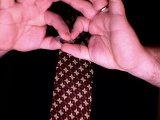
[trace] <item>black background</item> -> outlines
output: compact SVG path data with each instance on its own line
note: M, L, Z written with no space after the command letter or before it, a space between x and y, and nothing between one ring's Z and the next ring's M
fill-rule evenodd
M0 120L49 120L49 111L51 106L51 102L53 86L53 81L55 74L55 69L58 56L58 51L38 50L24 53L15 51L11 51L0 59ZM94 64L95 75L94 73L93 95L92 118L94 120L156 120L157 113L158 99L158 88L147 83L146 82L126 73L118 71L112 70L108 70ZM142 44L146 46L154 46L160 45L160 32L159 27L160 25L158 0L124 0L124 3L126 10L127 17L130 23L135 30ZM56 34L54 30L48 29L48 34ZM54 10L53 7L49 9ZM62 6L62 3L58 4Z

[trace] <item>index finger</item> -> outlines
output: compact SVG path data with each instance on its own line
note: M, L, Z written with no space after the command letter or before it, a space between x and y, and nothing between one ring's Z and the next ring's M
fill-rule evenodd
M79 11L86 17L90 19L92 19L97 13L97 11L91 3L85 0L60 0L68 4L74 8Z

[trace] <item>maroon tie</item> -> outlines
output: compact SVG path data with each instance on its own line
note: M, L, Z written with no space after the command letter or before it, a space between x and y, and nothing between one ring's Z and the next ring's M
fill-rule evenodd
M90 120L91 105L92 97L91 99L92 93L92 82L93 70L90 62L83 60L78 59L68 54L61 51L59 53L59 60L56 69L56 78L55 76L53 95L52 106L50 112L50 120Z

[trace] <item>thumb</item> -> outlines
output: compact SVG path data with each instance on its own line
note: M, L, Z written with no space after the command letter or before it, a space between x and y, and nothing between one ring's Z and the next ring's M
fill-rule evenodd
M109 0L109 10L112 14L121 15L125 15L125 10L122 0Z

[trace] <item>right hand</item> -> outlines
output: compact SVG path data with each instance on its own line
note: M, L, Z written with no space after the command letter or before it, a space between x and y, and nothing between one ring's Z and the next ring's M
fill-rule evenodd
M130 73L138 77L145 79L149 79L152 75L148 75L153 73L153 65L154 61L152 57L145 48L141 45L137 36L132 28L128 22L125 14L125 10L123 5L122 0L109 0L109 5L108 12L101 12L98 14L92 19L91 20L84 17L79 17L76 22L73 29L72 35L72 39L75 39L82 31L89 32L92 36L90 40L89 41L88 46L71 44L64 44L61 49L65 52L66 52L73 55L73 56L91 61L99 65L109 69L115 69L125 71Z
M61 37L66 40L70 40L70 33L68 28L64 21L63 21L61 17L54 13L47 10L51 5L54 2L61 1L59 0L17 0L17 2L14 1L16 0L0 0L0 51L18 50L19 51L28 51L38 49L40 48L45 49L51 49L49 50L59 49L62 45L56 41L53 37L49 37L45 36L46 34L46 26L47 24L54 27L58 32ZM80 11L88 18L92 18L96 13L96 11L90 3L86 1L82 0L62 0L76 9ZM86 12L86 11L85 7L89 8L90 13ZM83 4L76 4L80 2Z

